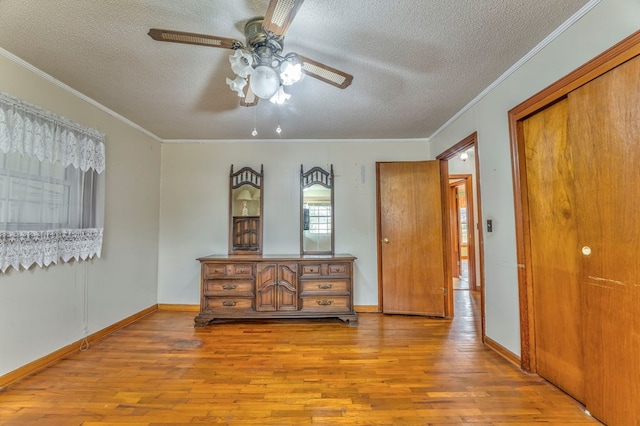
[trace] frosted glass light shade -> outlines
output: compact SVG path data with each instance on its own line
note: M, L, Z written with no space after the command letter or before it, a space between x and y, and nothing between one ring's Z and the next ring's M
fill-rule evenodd
M280 76L282 81L282 84L286 86L294 84L300 80L302 76L301 64L293 64L288 62L284 62L281 66L281 72Z
M280 80L277 72L273 69L265 65L261 65L256 67L251 74L250 83L250 87L254 94L260 98L265 99L270 99L277 91L280 86Z
M290 98L292 96L284 92L283 86L280 86L277 91L270 99L271 102L277 104L282 104Z
M231 90L236 91L239 97L244 97L244 93L243 90L247 82L244 78L238 76L233 80L226 78L226 83L230 86Z
M230 55L229 58L231 64L231 68L234 73L239 76L245 78L253 71L252 67L253 59L250 53L240 50L236 50L233 55Z

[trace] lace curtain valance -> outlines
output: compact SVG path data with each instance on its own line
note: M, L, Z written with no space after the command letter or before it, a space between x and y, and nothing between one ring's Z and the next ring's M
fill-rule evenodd
M24 155L36 157L41 161L47 160L53 163L58 161L65 167L71 165L85 172L91 168L102 174L105 168L105 135L95 130L81 126L65 118L0 92L0 150L6 154L12 152L18 152Z
M0 92L0 271L4 272L11 267L17 270L21 267L28 268L35 264L41 267L72 259L83 260L101 255L103 235L104 207L105 135L95 130L84 127L67 119Z

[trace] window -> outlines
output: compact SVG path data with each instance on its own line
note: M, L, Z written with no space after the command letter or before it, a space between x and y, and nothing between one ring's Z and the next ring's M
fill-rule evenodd
M309 224L308 229L310 233L319 234L331 234L331 204L309 203L308 205Z
M10 267L17 269L21 266L27 268L34 264L42 266L72 259L84 259L101 254L103 229L104 181L105 156L104 147L104 135L34 106L22 102L0 92L0 271L4 272Z
M34 229L47 229L53 226L68 226L69 206L69 198L71 187L74 183L70 175L60 163L51 164L50 162L30 161L32 159L15 152L5 154L0 151L0 224L3 230Z

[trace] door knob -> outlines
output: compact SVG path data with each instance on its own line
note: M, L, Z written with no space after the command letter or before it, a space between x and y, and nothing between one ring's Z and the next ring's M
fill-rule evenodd
M389 239L388 238L384 238L383 241L386 245L387 244L389 243Z
M588 246L583 246L581 251L583 255L588 256L591 254L591 248Z

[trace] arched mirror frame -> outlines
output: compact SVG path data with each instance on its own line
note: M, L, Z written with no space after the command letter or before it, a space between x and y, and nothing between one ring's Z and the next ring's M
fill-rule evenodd
M328 172L320 167L314 167L305 173L301 164L300 175L300 251L302 255L309 255L334 254L335 227L334 212L334 178L333 165L330 165L330 171ZM305 230L308 230L309 216L305 212L305 190L314 185L320 185L330 190L330 247L326 250L311 250L305 246Z
M259 173L250 167L244 167L234 173L232 164L231 166L229 184L229 254L262 254L263 230L263 165Z

